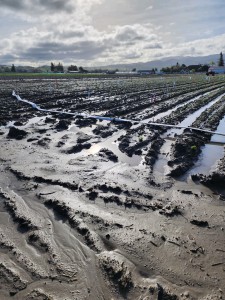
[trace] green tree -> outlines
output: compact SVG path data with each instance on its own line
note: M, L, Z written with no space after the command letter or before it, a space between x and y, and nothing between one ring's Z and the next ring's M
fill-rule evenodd
M62 72L63 74L64 70L63 65L60 63L58 63L57 68L57 72Z
M16 68L15 68L14 64L12 64L11 71L12 72L16 72Z
M222 52L221 51L218 63L218 66L224 66L224 61Z
M55 70L55 66L53 62L51 62L51 72L54 72Z
M79 72L82 73L88 73L88 71L81 66L79 68Z
M76 65L72 65L68 67L68 71L78 71L78 69Z

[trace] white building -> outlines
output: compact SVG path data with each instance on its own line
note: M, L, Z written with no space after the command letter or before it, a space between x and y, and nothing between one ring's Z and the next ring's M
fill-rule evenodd
M225 67L223 66L210 66L208 70L209 73L221 74L225 74Z

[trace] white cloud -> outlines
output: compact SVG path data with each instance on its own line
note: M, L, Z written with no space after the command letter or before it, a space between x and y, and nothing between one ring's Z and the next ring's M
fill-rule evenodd
M189 8L187 3L174 6L179 2L175 0L170 0L163 5L161 1L151 0L143 0L142 2L135 0L116 0L110 3L105 0L32 0L0 0L0 7L3 13L14 18L16 27L16 20L26 19L28 23L23 23L23 29L19 29L4 37L4 32L0 48L0 63L23 63L38 64L49 63L53 60L68 63L75 63L86 66L96 64L124 63L134 61L146 61L167 56L184 55L207 55L221 52L225 49L223 25L221 25L220 31L216 35L212 28L204 28L203 23L199 24L196 19L194 24L190 23L188 27L186 22L192 20L191 10L199 6L192 0ZM209 0L206 0L205 5L211 8ZM190 30L195 26L203 30ZM102 22L97 25L95 17ZM128 14L123 14L127 6ZM199 14L199 18L203 21L203 17ZM181 9L186 7L186 12ZM109 12L112 14L109 19ZM108 22L108 26L104 26Z

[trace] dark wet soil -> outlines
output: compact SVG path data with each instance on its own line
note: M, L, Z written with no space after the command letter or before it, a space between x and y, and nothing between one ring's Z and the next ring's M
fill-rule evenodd
M116 116L138 120L150 117L190 100L197 95L208 93L192 103L175 110L165 118L163 122L179 123L197 110L224 93L222 77L215 77L208 83L203 76L181 77L176 78L176 88L172 85L174 78L121 78L52 80L1 80L0 111L0 173L0 299L141 299L193 299L223 299L225 291L224 203L225 157L221 159L213 173L204 175L194 175L186 182L179 177L192 167L201 152L201 147L210 141L211 135L187 130L176 135L167 155L170 169L169 175L154 172L154 167L167 141L164 137L166 129L137 123L102 122L88 118L76 118L63 114L37 111L30 106L11 97L12 90L16 90L21 97L34 102L42 108L72 112ZM194 127L215 130L225 113L224 96L202 112L193 122Z

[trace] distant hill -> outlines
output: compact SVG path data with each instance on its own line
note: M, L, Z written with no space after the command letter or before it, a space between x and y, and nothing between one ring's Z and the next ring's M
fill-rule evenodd
M104 68L112 69L127 70L132 70L133 68L140 69L149 69L156 68L159 70L164 67L169 67L173 65L176 65L177 61L180 64L190 65L199 64L209 64L213 61L217 64L219 58L219 54L212 54L214 55L204 56L198 56L194 57L190 56L179 56L169 57L163 58L159 60L155 60L146 62L133 63L129 64L117 64L113 65L101 66L102 70Z
M153 68L157 68L159 70L165 67L169 67L174 65L178 62L181 66L183 64L187 65L208 64L213 61L217 65L219 58L219 54L212 54L214 55L202 56L180 56L168 57L157 60L149 61L145 62L141 62L126 64L115 64L102 66L92 67L84 66L84 68L89 70L98 69L109 69L113 70L118 69L121 71L130 71L135 68L138 70L148 70ZM50 62L49 65L45 65L37 67L29 66L25 66L15 65L17 72L41 72L45 73L50 71ZM5 66L7 65L0 65L0 72L4 72L7 68L9 72L12 65ZM69 65L64 64L65 71Z

